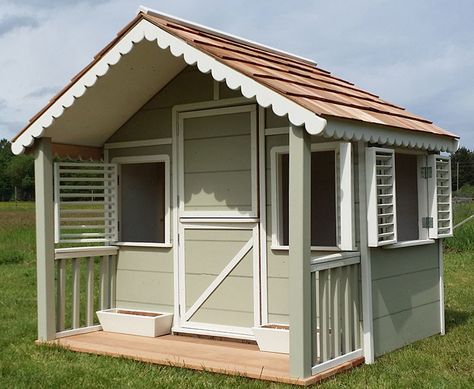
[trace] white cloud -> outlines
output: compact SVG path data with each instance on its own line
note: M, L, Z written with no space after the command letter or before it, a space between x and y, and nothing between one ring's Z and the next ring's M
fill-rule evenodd
M466 146L474 149L474 136L470 135L473 124L471 110L474 103L474 34L471 17L474 12L474 3L468 0L449 2L441 0L402 1L374 0L344 1L301 0L297 2L244 0L228 2L214 0L192 1L163 0L147 2L147 6L314 59L322 67L390 101L428 118L441 126L461 135ZM55 0L47 3L47 8L40 0L27 0L20 3L7 0L0 0L0 13L18 23L9 22L10 30L2 35L0 24L0 98L7 102L0 109L0 137L11 136L38 110L78 71L133 17L141 1L131 0L101 1L83 0Z

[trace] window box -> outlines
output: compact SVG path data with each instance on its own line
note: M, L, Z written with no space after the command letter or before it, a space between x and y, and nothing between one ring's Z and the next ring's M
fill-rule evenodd
M108 332L112 332L150 337L157 337L171 333L171 327L173 318L173 314L167 313L138 310L132 310L116 308L96 312L103 330Z
M267 352L284 353L289 354L289 328L287 325L271 324L267 324L259 327L253 327L253 332L260 350Z

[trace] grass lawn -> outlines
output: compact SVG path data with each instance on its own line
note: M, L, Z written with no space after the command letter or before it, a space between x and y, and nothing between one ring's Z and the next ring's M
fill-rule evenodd
M36 333L36 295L34 241L34 212L32 204L10 204L0 203L0 387L172 387L232 387L239 386L248 388L285 387L285 385L272 384L240 378L153 365L114 358L75 353L53 347L35 345ZM436 336L423 340L377 359L374 365L366 365L325 381L321 387L408 387L412 388L441 387L474 387L474 222L457 232L462 238L462 242L456 241L457 237L446 245L450 248L445 257L446 281L446 337Z

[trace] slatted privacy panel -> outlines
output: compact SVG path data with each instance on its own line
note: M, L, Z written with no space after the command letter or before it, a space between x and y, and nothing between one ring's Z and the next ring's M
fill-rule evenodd
M94 247L57 249L55 254L56 272L56 306L57 330L56 337L58 338L79 333L93 331L100 329L95 314L97 310L107 309L115 306L115 280L117 248L108 246Z
M54 165L55 200L55 243L103 243L116 241L118 236L117 207L117 165L104 163L61 162Z
M360 256L355 255L344 259L316 260L312 262L312 274L313 350L313 375L344 362L362 355L361 342L360 294L359 290Z
M394 150L371 147L366 149L366 175L367 179L368 213L368 239L370 248L395 243L397 242L397 235L396 202L395 177L395 157Z
M451 164L449 156L433 155L428 155L428 165L431 169L431 178L429 181L429 192L431 215L433 222L433 228L430 228L430 238L442 238L452 236L452 197L451 174Z

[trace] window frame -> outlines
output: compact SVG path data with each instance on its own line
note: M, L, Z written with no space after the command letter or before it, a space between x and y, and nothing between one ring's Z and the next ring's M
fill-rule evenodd
M119 241L114 243L113 245L131 247L163 247L167 248L172 247L170 227L171 223L171 217L170 192L171 188L170 177L170 156L166 154L159 154L155 155L131 156L114 157L111 162L118 165L118 170L117 175L120 184L122 174L121 169L122 165L129 164L158 163L164 163L165 189L165 200L164 233L164 242L134 242L122 241L121 237L122 229L119 228ZM117 210L119 223L119 227L122 224L122 203L120 185L119 183L117 194L118 199Z
M272 227L271 250L289 250L289 245L285 245L281 244L282 230L282 219L281 214L282 210L281 201L281 155L289 154L289 146L275 146L270 149L270 171L271 211L271 225ZM341 145L351 144L348 142L329 142L325 143L311 143L311 153L315 152L334 151L335 155L335 188L336 230L336 246L311 246L311 251L347 251L356 250L352 241L351 250L341 248L341 219L340 211L341 205L340 196L339 192L343 184L338 181L341 180L339 169L341 169L340 152ZM352 172L353 167L351 160L349 169L351 192L350 200L351 204L351 218L350 235L353 242L354 205L353 201ZM346 162L344 168L348 168Z
M426 178L422 176L422 169L430 167L430 159L431 154L427 152L414 150L407 150L399 148L391 148L367 147L367 149L388 150L392 150L394 155L393 160L395 165L396 154L416 155L417 159L417 186L418 216L418 238L416 239L399 241L398 236L396 242L384 245L379 243L377 246L369 245L371 247L380 247L388 249L392 249L432 244L436 242L432 232L435 228L428 228L423 226L423 218L433 218L432 201L430 192L432 191L432 178ZM398 207L396 207L395 215L396 217L396 229L398 229ZM396 174L394 178L395 187L399 187L396 181ZM395 204L397 204L397 199L395 195ZM435 170L431 174L436 175ZM368 216L370 224L370 213Z

